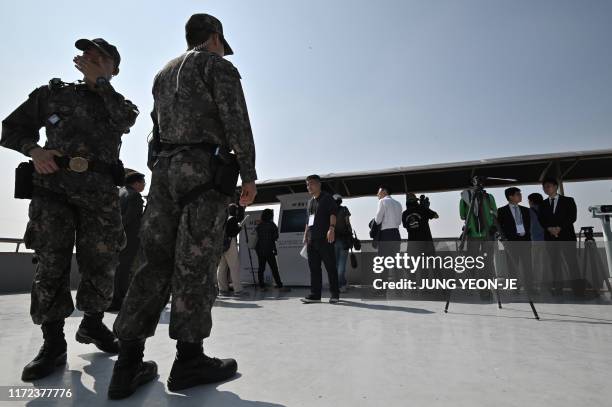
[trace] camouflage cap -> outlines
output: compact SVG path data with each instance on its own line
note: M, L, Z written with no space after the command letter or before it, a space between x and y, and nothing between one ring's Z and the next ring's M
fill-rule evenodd
M113 59L115 63L115 69L118 69L121 59L120 55L116 47L110 44L105 40L101 38L97 38L92 40L86 39L80 39L75 42L75 47L80 50L85 51L93 47L97 49L107 56Z
M198 13L191 16L187 22L185 28L186 33L199 30L205 30L220 34L224 47L224 55L231 55L234 53L228 42L226 40L223 33L223 28L221 23L218 19L211 15L202 13Z
M139 181L144 181L145 177L145 175L137 171L132 169L126 168L125 171L125 176L124 181L126 185L128 185L134 182Z

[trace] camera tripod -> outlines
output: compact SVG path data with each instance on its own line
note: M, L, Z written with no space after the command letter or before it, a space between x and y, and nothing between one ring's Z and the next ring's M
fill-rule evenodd
M242 224L245 224L244 230L245 241L246 245L246 249L248 254L251 272L254 286L257 286L257 284L255 276L255 269L253 265L252 255L251 253L251 249L249 246L249 233L248 226L245 221L246 221L249 215L248 215L243 219Z
M594 238L592 225L586 227L582 227L579 236L579 249L583 233L584 235L584 251L582 255L582 262L584 273L584 278L592 283L595 292L598 296L600 295L599 290L601 286L602 279L612 296L612 287L609 280L609 274L598 252L596 242ZM590 278L587 277L590 270Z
M482 181L486 179L492 180L517 181L515 180L495 178L485 177L487 178L474 177L472 181L473 186L470 190L471 194L467 213L465 218L459 245L457 251L463 251L467 241L468 227L469 218L474 215L475 207L483 208L483 200L486 192ZM496 230L498 231L491 235L494 244L501 240L500 229L497 219L497 214L493 214ZM528 289L526 289L529 304L536 320L539 320L539 316L531 299ZM445 288L446 294L446 302L444 312L448 313L452 292ZM496 286L495 291L499 310L503 308L498 288ZM512 256L507 256L513 264L515 270L519 270L518 266ZM491 259L491 266L493 267L496 283L498 279L497 270Z

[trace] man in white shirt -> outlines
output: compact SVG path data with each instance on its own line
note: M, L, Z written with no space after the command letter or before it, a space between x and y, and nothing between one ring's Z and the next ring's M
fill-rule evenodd
M379 199L376 216L373 220L378 228L378 231L375 238L378 242L378 256L394 256L400 252L401 244L401 238L399 230L402 214L402 207L400 203L391 197L391 190L389 186L385 185L380 185L377 195ZM394 281L396 276L394 269L385 269L382 274L373 274L373 279L381 279L384 281ZM386 296L388 290L382 289L377 289L373 292L375 297Z
M379 246L378 247L378 254L382 256L393 256L400 251L401 239L399 230L402 220L402 205L396 200L391 197L391 189L386 185L382 185L379 189L377 195L379 199L375 221L380 227L380 231L378 235Z

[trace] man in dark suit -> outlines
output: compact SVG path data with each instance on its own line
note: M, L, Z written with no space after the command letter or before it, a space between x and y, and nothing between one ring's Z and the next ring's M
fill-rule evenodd
M497 216L500 227L505 240L504 245L509 273L512 278L519 278L528 293L533 292L532 275L531 240L530 230L531 224L530 213L528 208L518 205L522 200L522 195L520 189L513 187L505 189L505 194L508 204L499 208L497 212Z
M552 276L552 295L563 295L563 282L561 264L561 256L565 261L574 294L578 296L584 296L585 282L581 275L577 259L576 236L573 225L577 218L577 210L574 198L558 195L558 181L553 178L546 178L542 184L544 193L548 196L541 205L539 214L540 222L545 231L545 239L547 243L547 249L550 257Z
M119 195L122 221L127 242L126 246L120 253L119 258L120 262L115 275L114 291L113 298L109 311L119 311L128 288L131 274L131 268L138 250L139 242L139 232L144 205L144 201L141 195L146 185L144 175L134 170L126 169L125 184L119 191Z

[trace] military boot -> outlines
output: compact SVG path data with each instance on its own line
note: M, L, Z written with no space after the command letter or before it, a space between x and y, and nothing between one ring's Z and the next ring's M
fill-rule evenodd
M102 312L94 313L86 312L77 332L75 338L79 343L88 344L93 343L97 348L106 353L117 354L119 351L119 342L113 333L103 324L102 319L104 314Z
M31 381L43 378L51 374L57 367L65 365L67 360L67 345L63 333L64 320L52 322L46 322L42 324L42 329L44 342L37 356L28 364L23 368L22 377L22 381Z
M177 341L177 354L168 379L167 383L169 391L176 391L203 384L219 382L233 377L237 371L237 362L233 359L220 359L208 357L203 353L202 342L193 343Z
M144 344L145 340L136 340L126 341L122 340L120 343L120 350L117 362L115 363L108 391L108 395L109 399L122 399L127 397L134 393L138 387L157 378L157 366L155 362L151 361L143 362Z

